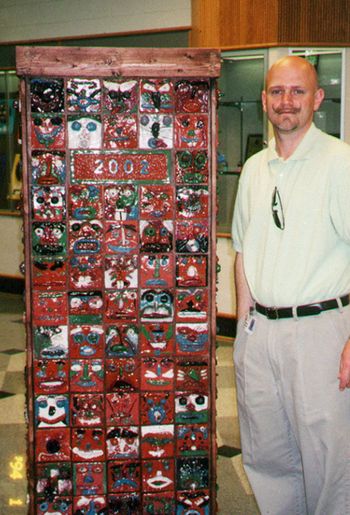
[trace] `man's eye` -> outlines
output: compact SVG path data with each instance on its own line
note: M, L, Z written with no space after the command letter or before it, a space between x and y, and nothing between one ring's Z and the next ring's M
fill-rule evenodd
M300 95L304 94L304 90L302 89L295 89L294 91L293 89L293 94L296 95Z
M282 92L282 90L280 89L274 89L270 91L270 94L274 96L280 95Z

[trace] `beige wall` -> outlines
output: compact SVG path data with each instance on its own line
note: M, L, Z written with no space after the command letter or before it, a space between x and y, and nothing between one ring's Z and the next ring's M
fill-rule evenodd
M22 228L22 221L21 217L15 216L0 216L0 236L1 240L0 263L0 275L11 276L15 276L21 278L23 277L19 270L19 266L23 261Z
M235 253L233 248L231 239L227 238L218 238L217 245L217 253L221 270L218 275L217 309L219 314L226 314L230 315L235 314L236 309L235 302L234 280L233 267L235 257Z
M67 37L77 37L83 35L100 35L189 26L191 25L191 0L59 0L0 0L0 42L5 42Z

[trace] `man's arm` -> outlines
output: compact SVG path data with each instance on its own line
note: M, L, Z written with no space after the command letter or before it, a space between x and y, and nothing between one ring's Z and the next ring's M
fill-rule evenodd
M242 253L237 252L235 260L234 271L236 294L237 318L238 320L244 317L248 314L249 310L253 305L253 301L247 281L245 275L243 265L243 258Z
M346 388L350 388L350 337L346 343L343 349L341 356L339 372L338 378L339 380L339 388L342 392Z

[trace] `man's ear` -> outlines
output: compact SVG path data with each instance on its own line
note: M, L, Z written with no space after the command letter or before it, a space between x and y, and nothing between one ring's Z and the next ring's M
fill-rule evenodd
M262 106L265 113L267 111L266 106L266 92L264 89L261 94Z
M317 111L319 108L325 96L325 93L323 89L322 88L318 88L315 93L314 100L314 111Z

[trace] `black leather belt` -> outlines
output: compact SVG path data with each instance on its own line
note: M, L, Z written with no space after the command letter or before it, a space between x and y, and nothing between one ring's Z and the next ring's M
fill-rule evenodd
M331 299L325 301L299 306L294 309L290 307L276 308L278 307L266 307L258 303L255 304L255 308L258 313L265 315L268 319L277 320L277 319L292 318L295 316L299 317L312 316L320 314L323 311L334 309L339 307L337 299ZM349 294L339 298L341 305L345 306L349 305Z

